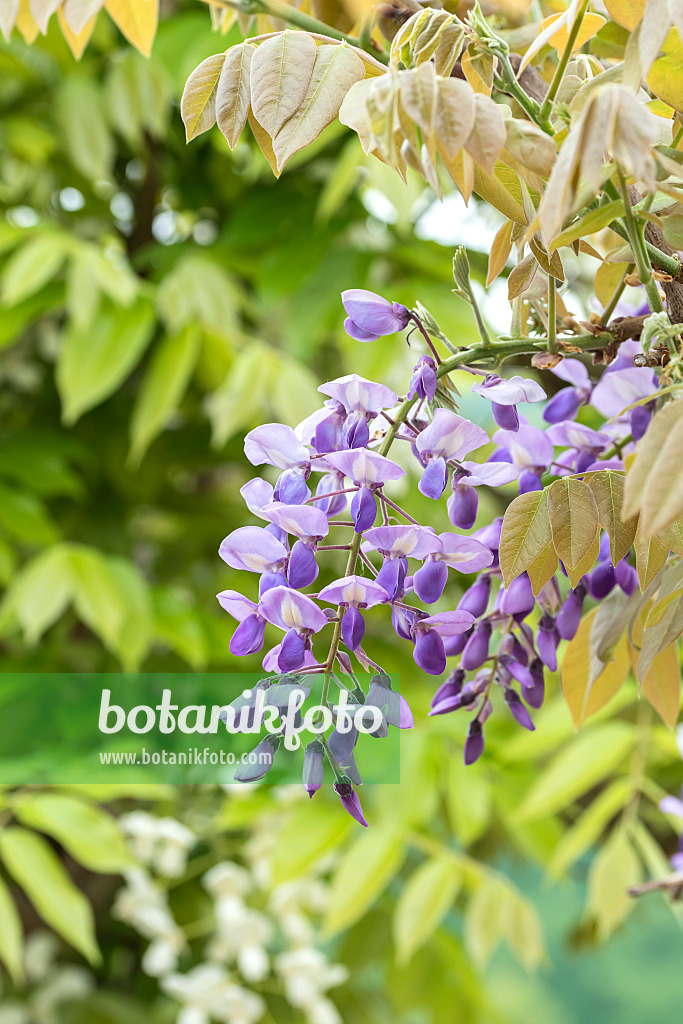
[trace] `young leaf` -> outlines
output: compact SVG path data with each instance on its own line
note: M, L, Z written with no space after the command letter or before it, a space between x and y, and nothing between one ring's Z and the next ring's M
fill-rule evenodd
M547 490L526 492L515 498L507 508L503 521L499 554L501 569L506 587L538 559L552 539L548 510Z
M210 129L216 121L216 95L218 83L226 58L226 52L210 56L202 61L189 77L185 85L180 104L181 115L186 131L186 138L188 142L200 134Z
M553 543L558 555L567 568L575 568L589 552L599 532L598 510L591 488L584 482L571 476L554 482L548 490L548 507Z
M284 125L296 112L304 101L313 72L317 48L314 39L305 32L287 30L261 43L252 59L251 74L251 103L254 117L273 140Z
M2 606L4 612L10 610L15 614L24 632L27 644L35 644L45 631L63 614L72 596L73 586L70 564L70 548L65 545L55 545L39 555L22 567L13 579Z
M475 103L473 94L467 84L455 78L436 78L436 101L433 120L433 126L439 151L445 154L448 159L453 159L465 143L470 133L474 121L475 111Z
M16 250L5 264L0 280L0 289L3 306L13 306L37 292L57 275L61 269L71 247L70 239L66 235L50 231L36 236Z
M75 36L79 36L85 29L88 24L104 5L104 0L64 0L62 9L64 18L70 30ZM59 6L58 3L53 6Z
M365 74L364 64L350 47L340 44L324 44L316 48L314 67L306 94L298 109L283 126L273 140L273 147L277 160L277 166L280 171L290 158L298 151L315 140L337 115L344 97L354 83L363 79Z
M645 434L637 444L635 458L628 469L625 486L623 516L630 517L640 511L648 493L650 475L659 455L663 450L667 440L674 431L678 432L682 430L683 402L670 402L656 413ZM641 533L644 540L657 531L646 531L641 521ZM672 474L668 469L665 474L665 482L672 483Z
M19 0L5 0L5 3L0 5L0 31L6 42L9 42L19 9Z
M110 0L106 0L105 9L126 39L145 56L149 57L156 32L158 20L159 0Z
M540 591L549 581L555 573L558 567L559 560L557 554L551 541L536 559L532 563L527 570L533 593L536 597Z
M0 856L9 873L25 892L44 921L84 956L92 964L96 964L101 960L95 936L93 912L88 900L76 887L56 854L45 839L23 828L12 826L4 829L0 834Z
M611 560L614 566L626 556L634 542L638 520L637 515L625 520L622 517L624 498L625 479L623 474L610 470L604 470L593 474L588 480L588 484L594 495L597 504L599 524L609 535Z
M659 600L672 595L672 599L666 604L662 615L655 625L644 629L637 669L638 680L642 684L654 660L663 650L676 641L683 631L683 592L680 587L680 566L672 566L663 575L659 591Z
M78 861L92 871L112 874L121 872L131 866L132 862L120 829L112 816L94 805L68 795L53 793L28 793L19 795L12 808L14 815L22 824L52 836Z
M538 269L538 263L533 254L530 253L517 263L508 276L508 300L512 300L522 294L529 289Z
M656 710L666 725L673 729L678 721L681 705L681 677L680 652L678 643L673 643L661 651L653 660L642 682L641 693Z
M519 820L530 820L554 813L563 808L612 773L632 748L634 737L633 727L625 722L612 721L589 729L576 737L550 761L531 788L519 812Z
M225 137L231 149L235 146L245 126L250 103L250 65L257 50L253 44L246 42L228 49L217 84L215 98L216 120L219 129Z
M359 838L345 853L338 865L332 883L330 898L324 925L326 935L332 935L347 928L361 917L383 891L399 869L404 857L404 849L400 836L393 830L383 830L377 827Z
M634 901L627 890L641 879L642 871L639 859L630 843L625 828L616 828L591 865L588 877L589 894L588 899L588 911L595 917L599 940L604 942L624 920L634 906Z
M669 547L656 536L644 540L639 525L635 537L636 568L638 573L640 589L644 593L667 562Z
M497 158L506 141L506 133L505 120L499 106L489 97L478 93L474 95L475 110L473 127L465 144L465 148L470 155L484 170L489 175L493 174Z
M404 887L395 908L393 920L393 931L398 963L406 964L415 952L425 944L438 927L454 900L461 882L461 872L454 858L446 856L436 856L424 862L411 875Z
M615 780L592 800L588 806L562 836L552 853L548 866L548 872L555 877L560 876L597 842L608 824L624 807L632 794L633 790L630 779L620 778Z
M561 246L570 244L576 240L603 230L613 221L623 216L624 212L623 200L613 200L591 211L571 225L554 239L550 246L551 251Z
M671 551L683 558L683 518L679 518L668 527L657 535L658 541L667 548L667 551Z
M130 459L134 466L138 466L150 444L165 425L169 417L176 409L186 390L198 358L202 334L196 325L190 325L178 334L167 337L157 348L137 397L130 423L131 444Z
M70 550L70 563L73 582L73 598L75 610L84 623L98 635L106 646L115 651L117 650L119 632L126 618L127 604L127 594L120 589L117 578L111 573L106 557L96 549L80 545L73 545Z
M511 252L513 231L515 226L513 221L506 219L494 238L489 256L486 286L489 287L493 281L497 278L504 268Z
M597 608L582 618L577 634L568 645L561 663L562 688L576 728L609 702L621 687L629 673L630 665L627 640L625 636L620 639L612 653L612 660L604 662L597 657L592 635L597 613Z
M683 458L683 421L679 416L664 439L647 476L640 503L641 517L641 526L644 536L648 537L661 532L683 514L683 481L679 473L671 473L671 467L680 465ZM635 456L638 462L638 449Z
M23 979L23 929L22 922L9 889L4 881L0 877L0 918L2 925L0 932L0 959L4 964L9 972L15 984L20 985Z
M587 553L576 566L572 567L565 566L570 583L572 587L576 587L581 578L592 568L599 556L600 538L599 532L595 537L594 541Z
M469 900L465 914L464 931L465 942L468 952L479 968L483 968L490 959L504 935L509 901L509 889L501 884L495 877L485 877Z

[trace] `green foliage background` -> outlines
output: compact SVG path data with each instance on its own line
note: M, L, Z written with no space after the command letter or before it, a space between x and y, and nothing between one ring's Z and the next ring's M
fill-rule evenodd
M421 184L399 185L337 125L291 163L277 184L256 146L243 139L233 156L217 131L186 147L177 104L187 75L204 57L230 44L213 36L205 13L189 2L161 24L150 61L130 49L108 20L99 18L91 45L77 65L55 28L29 48L17 38L0 46L0 202L7 218L0 228L0 579L5 588L0 614L3 671L230 670L229 621L215 603L216 591L240 584L216 555L221 538L246 520L238 488L251 476L242 455L242 435L265 418L296 422L317 405L316 383L351 370L402 388L414 359L401 341L361 347L343 334L340 290L368 286L410 305L422 300L454 342L475 340L468 310L450 293L450 250L414 236L415 211L425 201ZM465 772L459 763L465 721L425 718L431 688L380 633L372 639L386 668L400 673L420 725L403 743L403 783L364 795L374 827L363 837L326 796L279 812L277 881L304 875L321 856L330 853L333 894L325 946L352 969L351 981L334 994L345 1021L432 1024L457 1021L669 1020L680 1006L681 933L659 895L650 898L623 924L633 905L622 894L642 868L619 849L615 818L643 790L636 842L643 862L656 874L667 870L658 845L676 846L655 806L660 796L677 788L680 763L671 733L635 712L635 689L620 694L614 722L597 714L577 740L556 683L533 736L493 721L487 759ZM78 838L93 828L87 816L67 839L47 821L26 813L11 792L4 797L2 825L15 819L49 837L58 867L49 886L70 888L61 863L67 850L68 872L87 897L83 930L74 937L63 914L41 913L67 942L88 954L92 922L104 957L97 971L99 993L64 1011L72 1021L169 1020L174 1011L139 969L140 942L109 916L116 861L84 857ZM237 802L221 791L208 801L202 857L237 856L259 817L273 810L267 788ZM182 790L136 794L179 818L207 796ZM131 806L131 793L80 790L75 797L102 816ZM368 187L388 194L398 211L392 227L370 217L362 201ZM18 877L1 839L5 882L20 885L41 912L35 879ZM432 888L414 874L426 864L444 872ZM645 731L653 746L649 766L636 767ZM28 932L37 921L21 895L18 904ZM418 914L406 921L406 891L411 885ZM0 932L15 925L2 897ZM475 275L484 273L484 256L471 253ZM445 912L439 905L445 887L452 895ZM274 1019L298 1019L281 1006ZM619 931L606 948L594 945Z

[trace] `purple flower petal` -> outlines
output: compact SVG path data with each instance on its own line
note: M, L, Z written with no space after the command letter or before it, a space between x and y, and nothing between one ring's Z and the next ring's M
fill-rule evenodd
M591 397L591 404L607 419L620 415L626 407L640 399L654 394L657 390L657 379L653 372L645 368L633 367L605 373L593 390Z
M427 628L437 631L443 637L451 636L465 632L472 626L474 619L470 613L460 610L440 612L423 619L418 623L418 629Z
M409 312L406 307L400 304L391 302L368 290L362 289L350 289L342 292L342 303L348 316L352 320L354 327L359 328L361 332L378 336L384 336L399 332L405 328L409 321Z
M294 545L291 552L288 565L287 580L290 588L297 590L312 585L319 573L319 569L313 550L299 539Z
M407 394L409 400L416 396L423 400L433 401L436 392L438 381L435 361L430 355L423 355L414 368Z
M310 597L286 587L277 587L269 590L261 599L260 606L261 612L270 623L285 631L293 628L299 630L316 633L326 626L329 621L323 612Z
M483 575L477 579L475 583L464 593L458 604L458 610L466 611L477 618L485 614L489 601L491 589L491 575Z
M464 747L464 764L469 765L477 761L484 751L484 738L481 724L477 719L473 719L470 723Z
M418 484L419 491L424 495L434 500L438 500L442 495L447 485L448 479L448 468L446 462L442 457L437 458L433 458L429 460Z
M240 622L230 641L229 650L234 656L244 656L253 654L262 649L265 637L266 620L257 614L251 614Z
M430 674L439 675L446 669L446 656L443 641L437 632L431 629L418 631L415 641L414 658L417 665L424 671Z
M377 582L357 575L352 575L335 581L324 588L318 595L319 600L338 605L353 605L368 608L388 601L389 595Z
M545 468L549 466L553 459L553 443L547 436L545 431L528 424L520 424L518 431L508 431L500 430L495 433L493 439L496 444L507 449L512 457L514 464L522 470L530 468L534 469L540 467Z
M397 402L397 396L395 392L386 386L368 380L356 374L349 374L319 386L318 391L334 399L342 404L347 413L358 412L375 415L384 409L392 408Z
M440 408L435 411L432 423L419 433L415 443L417 450L423 457L442 458L449 460L460 460L472 451L489 443L489 437L483 429L470 421L452 412Z
M484 463L478 463L470 461L461 461L462 469L467 470L468 476L463 476L460 481L463 485L472 487L485 486L495 488L514 481L519 476L519 470L514 464L507 461L488 461Z
M237 529L224 539L219 548L219 555L231 568L262 573L268 571L279 572L285 564L288 554L284 545L264 529L254 526L248 526Z
M408 526L385 526L375 528L366 532L364 549L376 550L392 558L403 557L410 557L422 560L428 555L436 553L442 549L442 542L434 533L421 526L406 525Z
M295 505L275 502L264 507L262 511L264 516L277 526L288 533L302 540L322 540L329 531L329 524L327 518L323 512L313 504Z
M294 431L291 427L278 423L262 424L248 433L245 437L244 445L245 455L253 465L268 464L275 466L283 470L291 468L303 468L309 466L309 454L298 439Z
M452 493L447 502L448 517L453 525L461 529L469 529L475 525L477 515L479 499L478 494L475 488L458 482L453 488Z
M467 573L473 573L492 564L493 560L493 554L482 542L473 537L466 537L450 532L446 532L438 535L438 539L441 543L441 550L433 555L436 560L445 562L448 566L460 572Z
M549 423L557 423L567 420L574 419L581 405L585 400L582 392L577 388L563 388L549 400L543 412L543 419Z
M405 470L389 459L377 453L363 449L355 449L331 453L325 461L331 466L359 486L378 487L389 481L398 479L405 475Z
M524 706L518 694L510 688L504 689L504 699L510 711L519 724L530 731L535 731L535 726L528 711Z
M365 622L363 616L356 606L350 606L345 612L341 621L341 633L343 641L349 650L355 651L361 645L365 630Z
M351 503L351 515L354 522L354 529L356 533L362 533L373 526L377 515L377 507L376 500L372 491L363 485L353 496Z
M489 399L495 404L513 406L521 402L531 403L544 400L547 396L540 384L533 380L516 375L508 379L504 379L495 374L489 374L481 384L475 383L472 387L472 391Z
M441 597L448 578L448 566L444 563L428 558L418 571L413 575L413 587L420 600L428 604L434 603Z
M342 805L349 814L364 827L368 827L368 823L365 818L359 798L352 785L348 783L335 782L334 789L337 794L340 798Z
M519 430L520 421L516 406L500 404L492 402L492 410L495 421L500 428L509 431L515 432Z
M273 502L273 489L272 485L262 478L255 478L250 481L241 488L240 492L247 506L252 513L262 519L268 519L261 513L264 506Z

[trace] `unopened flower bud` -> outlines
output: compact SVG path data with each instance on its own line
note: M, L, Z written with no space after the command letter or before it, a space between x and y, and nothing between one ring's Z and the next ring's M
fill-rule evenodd
M477 761L483 752L484 748L484 738L481 723L475 718L470 722L464 747L464 764L469 765Z
M479 577L473 585L464 593L457 606L458 610L470 612L476 619L485 614L488 604L491 588L491 576L486 574Z
M461 657L461 667L468 671L479 668L487 659L489 655L489 645L491 633L491 623L485 620L477 623L473 633L466 644Z
M306 747L304 755L302 779L305 790L311 798L322 786L324 779L324 749L320 740L313 740Z
M580 584L575 589L570 591L556 618L556 627L561 639L570 640L576 635L580 623L585 595L585 587Z
M508 687L504 692L504 698L507 705L513 716L519 724L530 731L534 731L535 727L529 713L525 707L516 691Z

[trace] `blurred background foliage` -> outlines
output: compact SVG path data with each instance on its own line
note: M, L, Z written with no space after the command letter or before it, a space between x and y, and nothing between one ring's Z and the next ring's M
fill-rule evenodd
M0 46L0 204L0 413L0 638L4 671L230 670L229 625L214 595L238 582L216 554L221 538L246 520L239 489L251 475L241 452L243 433L265 418L295 423L318 405L317 382L353 371L403 389L416 356L400 342L360 346L343 333L339 294L344 287L370 287L411 306L419 298L456 344L475 340L468 309L451 294L451 250L445 224L466 216L457 204L434 216L433 198L415 178L405 188L337 124L289 165L277 184L256 146L245 137L231 156L220 133L211 132L186 147L177 105L187 75L204 58L234 41L213 35L207 12L191 0L167 6L149 60L131 48L110 20L99 17L84 57L77 65L55 23L29 47L17 34ZM681 916L656 895L635 907L623 891L645 873L666 874L665 850L676 847L656 802L679 785L680 760L672 734L638 707L634 686L576 736L556 684L531 736L501 721L491 724L486 758L465 772L460 762L465 721L426 718L430 688L379 634L372 641L386 669L398 673L420 724L402 740L402 785L378 787L363 797L373 827L364 835L322 791L311 805L292 788L140 790L68 787L61 793L5 792L0 843L0 957L10 969L0 1006L1 1023L172 1021L178 1007L139 966L147 942L110 915L113 896L133 858L122 845L112 815L139 805L184 822L196 838L187 872L173 890L176 918L187 931L180 969L202 961L198 874L225 858L253 865L253 837L270 837L258 882L262 895L299 879L322 879L329 888L314 942L352 973L332 994L344 1022L486 1022L674 1019L680 1007ZM61 937L54 967L34 968L36 929L46 923ZM322 1023L293 1008L263 982L270 1020ZM77 965L76 949L92 966L58 998L47 991ZM474 276L485 277L487 244L469 227ZM571 286L579 297L588 287L577 268ZM484 514L500 513L492 495Z

